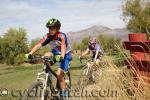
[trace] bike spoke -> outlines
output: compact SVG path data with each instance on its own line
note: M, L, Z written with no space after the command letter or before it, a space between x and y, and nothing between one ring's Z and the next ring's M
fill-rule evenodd
M37 91L38 87L36 87L35 90L35 95L34 95L32 100L35 100L35 98L37 95Z

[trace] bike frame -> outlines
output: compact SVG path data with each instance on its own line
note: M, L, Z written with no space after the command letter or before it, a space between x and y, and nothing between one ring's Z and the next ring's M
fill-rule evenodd
M89 60L88 61L85 66L87 67L87 71L86 71L85 75L87 75L89 71L92 67L94 64L95 63Z
M48 79L52 77L49 76L51 75L50 72L47 73L44 71L37 74L37 81L42 81L44 87L43 87L41 100L44 100L44 94L48 86L47 82L48 84Z
M82 59L87 60L86 64L84 65L83 74L87 76L89 75L87 74L91 74L91 76L94 80L95 76L94 77L93 72L96 65L97 67L96 63L94 63L91 59L83 58L81 59L80 60L81 64L82 63Z
M41 100L44 100L44 94L48 86L48 82L51 81L52 75L53 74L57 79L57 77L56 73L52 71L52 70L48 64L47 62L44 62L45 67L44 65L44 71L42 72L37 73L37 81L42 81L44 87L43 87Z
M51 94L52 93L56 94L54 93L60 93L58 92L60 91L56 92L54 87L53 84L52 80L52 76L54 76L57 80L56 86L59 91L60 89L59 82L57 78L57 74L51 69L51 66L55 63L55 59L47 57L41 56L43 57L36 57L32 59L35 60L39 60L37 59L41 60L42 58L44 65L44 67L42 72L38 72L37 75L36 79L38 82L42 82L42 91L40 91L40 96L41 94L40 98L41 100L45 100L45 95L47 98L48 94L47 94L48 92L48 87L50 87ZM70 85L69 89L71 86L71 82L70 73L68 70L68 75L67 73L69 80L69 85L70 83L69 87ZM64 77L65 79L65 76Z

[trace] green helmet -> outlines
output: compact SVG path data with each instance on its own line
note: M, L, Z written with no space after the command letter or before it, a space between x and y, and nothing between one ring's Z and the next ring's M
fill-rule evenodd
M50 18L46 24L46 26L47 28L55 26L59 28L61 27L61 24L59 20L54 18L51 18L51 20Z

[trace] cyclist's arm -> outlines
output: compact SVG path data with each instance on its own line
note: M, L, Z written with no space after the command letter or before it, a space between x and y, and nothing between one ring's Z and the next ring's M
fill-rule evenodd
M35 45L32 49L29 54L31 54L31 55L37 51L42 45L40 44L36 44L38 45Z
M89 48L87 48L85 52L82 52L84 53L80 56L83 56L87 54L88 54L89 50Z
M95 62L98 56L99 50L96 50L96 52L94 60Z
M63 57L64 59L66 52L66 48L65 37L63 35L61 38L61 57Z
M95 62L98 56L98 54L101 48L99 44L97 44L96 47L96 53L94 59Z
M34 53L43 46L44 46L50 42L46 39L48 39L48 33L46 36L41 39L38 43L38 44L35 45L32 49L29 54L33 55L32 54Z

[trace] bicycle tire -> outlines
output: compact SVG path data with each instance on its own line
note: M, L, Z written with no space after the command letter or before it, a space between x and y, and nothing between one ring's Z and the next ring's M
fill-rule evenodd
M79 87L84 87L88 85L89 77L89 73L90 72L86 73L88 69L86 66L84 67L83 68L79 77L79 79L78 83Z
M33 100L41 100L41 94L41 90L40 92L39 90L40 94L31 95L33 94L31 94L33 91L35 87L36 90L35 91L40 87L42 90L43 86L43 82L38 81L34 83L30 86L29 87L25 93L24 94L21 100L29 100L32 98L37 97L37 99L32 99ZM44 94L44 100L47 100L49 92L46 90Z

